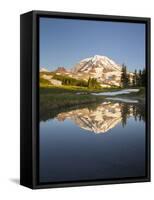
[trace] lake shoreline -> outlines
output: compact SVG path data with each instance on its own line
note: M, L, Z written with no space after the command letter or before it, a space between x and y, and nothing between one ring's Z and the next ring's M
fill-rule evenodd
M68 107L76 105L92 103L95 103L103 101L105 98L114 96L115 97L121 98L134 99L142 101L146 100L145 99L145 89L141 88L137 90L140 90L136 92L124 93L125 94L119 93L124 89L118 90L111 90L109 89L104 92L102 90L101 95L99 91L98 93L95 92L96 95L93 94L95 93L90 92L88 93L83 91L79 93L79 92L67 90L66 89L62 91L62 89L55 88L47 89L46 88L44 89L41 88L40 93L40 105L47 104L50 108L51 109L56 109L64 107ZM117 95L112 95L112 93L116 93L117 91ZM107 95L107 93L110 93L110 95ZM105 95L102 94L104 93Z
M85 93L77 94L73 91L74 92L67 91L66 93L66 90L62 92L62 90L48 89L41 89L40 92L40 114L41 116L45 116L45 113L51 111L51 115L53 115L54 117L55 113L56 113L60 111L64 111L65 109L69 109L81 107L84 107L88 105L97 105L105 101L109 101L107 98L111 97L112 96L94 95ZM144 102L145 100L143 93L144 95L144 91L142 88L142 91L128 94L119 95L113 96L117 98L122 98L124 101L128 99L130 100L128 101L132 101L136 100L140 102ZM113 98L114 99L110 99L110 101L115 101L118 102L118 100Z

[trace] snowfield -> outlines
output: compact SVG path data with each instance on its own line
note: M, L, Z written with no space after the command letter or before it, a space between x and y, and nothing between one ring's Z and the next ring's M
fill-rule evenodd
M92 95L105 96L114 96L124 94L128 94L134 92L139 92L139 89L122 89L124 90L110 92L106 92L96 93L91 93Z

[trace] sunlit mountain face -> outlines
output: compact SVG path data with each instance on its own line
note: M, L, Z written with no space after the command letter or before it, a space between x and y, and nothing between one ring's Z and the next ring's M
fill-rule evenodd
M76 109L71 111L59 113L56 117L59 121L63 121L67 119L72 120L75 124L81 128L92 132L96 134L109 132L108 131L111 129L115 127L120 123L124 126L126 123L127 118L133 116L137 118L138 117L142 118L142 117L137 111L136 107L133 105L128 105L120 103L106 102L105 102L93 108L88 108Z
M76 78L74 79L88 81L89 77L97 79L97 80L102 87L110 87L114 85L115 86L120 86L121 80L122 66L116 63L116 62L109 58L105 56L101 55L94 55L94 56L81 60L77 63L70 69L68 69L64 67L59 67L54 71L48 72L45 68L41 68L40 71L40 77L44 79L49 81L52 85L61 85L60 81L55 80L56 77L53 75L59 75L71 78ZM128 72L129 76L131 81L134 73Z
M56 118L60 121L62 121L66 119L70 119L71 120L77 125L83 129L94 132L95 133L104 133L116 126L120 121L121 123L121 113L120 104L118 103L113 104L105 102L98 106L94 109L85 108L81 109L73 110L69 112L66 112L58 114Z

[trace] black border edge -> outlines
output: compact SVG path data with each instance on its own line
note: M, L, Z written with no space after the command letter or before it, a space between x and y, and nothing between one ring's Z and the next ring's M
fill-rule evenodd
M32 137L32 84L31 86L32 80L32 42L33 44L32 35L32 17L33 13L29 11L29 13L22 15L20 15L20 184L24 186L26 186L32 188L33 173L32 172L32 161L33 163L32 154L32 148L33 144Z
M132 21L133 22L142 23L146 22L152 18L148 17L143 17L129 16L113 15L96 14L82 13L65 12L51 11L34 10L32 11L34 15L38 15L41 16L45 15L47 18L47 16L51 17L51 16L53 17L73 19L83 19L92 20L90 19L97 20L104 20L111 21L109 20L116 21L121 21L128 22Z
M151 39L150 30L151 18L136 17L105 15L101 15L77 13L57 12L45 11L31 11L33 18L33 33L32 31L33 39L32 43L33 48L32 65L33 71L32 78L33 76L32 83L32 89L33 87L32 93L33 97L32 104L33 128L32 141L32 155L33 161L32 170L33 178L32 176L33 184L29 187L33 189L50 188L64 187L85 186L96 185L115 184L128 183L147 182L151 182L151 164L150 160L151 152L150 141L151 143L150 128L150 122L151 116L150 112L151 104L150 97L151 99L150 86L151 81L150 78L151 73L150 68L150 61L151 57L150 52L151 54L150 47ZM38 180L37 161L38 157L37 156L37 151L38 133L39 129L37 125L39 121L39 117L37 113L38 105L39 101L38 97L39 93L38 84L39 80L38 73L38 57L39 53L38 48L38 26L37 21L39 16L54 17L59 18L78 19L97 20L118 21L123 22L142 23L146 23L146 55L147 77L147 88L146 92L147 96L147 124L146 128L147 132L147 146L148 144L147 153L147 173L146 177L137 178L133 178L129 179L129 178L115 180L91 181L64 182L58 183L48 184L39 184Z
M147 78L146 76L147 82L147 87L146 94L147 98L146 98L147 116L146 126L147 134L147 178L150 183L151 179L151 20L152 19L148 18L146 24L146 62Z

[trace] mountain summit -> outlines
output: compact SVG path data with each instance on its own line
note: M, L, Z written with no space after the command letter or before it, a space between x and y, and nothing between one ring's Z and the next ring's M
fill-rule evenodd
M97 55L95 55L95 56L81 60L80 62L76 64L73 70L75 72L92 72L96 71L95 72L99 71L99 72L103 71L101 72L117 71L121 71L121 66L117 64L112 60L105 56Z
M114 62L114 61L105 56L97 55L95 55L95 56L81 60L80 62L75 65L72 71L73 73L80 74L84 74L86 77L87 75L90 77L96 78L102 85L115 85L119 86L120 82L121 74L122 67Z

